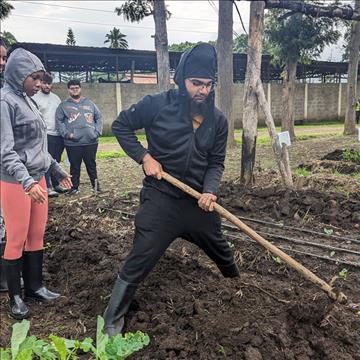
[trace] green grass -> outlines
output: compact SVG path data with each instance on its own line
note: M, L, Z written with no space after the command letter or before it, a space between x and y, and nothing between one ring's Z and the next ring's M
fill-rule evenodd
M97 158L99 159L103 159L116 158L125 157L127 156L125 152L122 150L118 150L120 151L98 151L97 154Z
M109 144L118 143L118 142L115 136L107 135L105 136L101 136L99 139L99 143L102 144ZM137 137L139 141L145 141L146 139L146 135L144 134L137 134Z
M311 175L311 172L305 168L301 167L298 167L300 168L295 169L295 174L299 176L306 177Z
M319 128L323 126L337 128L335 127L343 126L343 123L334 121L329 121L327 122L311 122L301 125L295 125L295 129L300 128L300 129L311 128ZM263 131L267 130L267 126L265 125L263 125L258 127L258 131ZM235 129L235 133L241 133L242 131L242 129ZM281 131L281 126L276 126L276 130L279 131Z
M340 135L337 133L328 133L324 134L320 133L315 133L311 134L307 134L301 135L296 136L296 140L299 141L307 140L317 138L331 137L338 136ZM258 135L257 140L257 144L260 145L269 144L271 143L270 136L268 135ZM240 138L235 138L235 141L240 144L242 144L242 139Z
M360 181L360 173L356 173L353 177L358 180Z

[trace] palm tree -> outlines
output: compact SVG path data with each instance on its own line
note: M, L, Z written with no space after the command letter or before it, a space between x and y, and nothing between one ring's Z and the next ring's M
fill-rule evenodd
M155 24L155 46L157 57L157 62L158 84L160 90L167 90L170 86L170 65L168 47L168 43L166 21L171 15L169 11L167 11L164 0L127 0L120 8L116 8L115 11L118 15L123 15L125 20L133 22L139 22L148 16L153 15Z
M0 3L0 20L3 20L10 15L11 10L15 9L14 8L11 4L4 0L1 0Z
M126 35L121 33L120 29L114 27L109 33L105 35L106 39L103 43L110 43L110 48L119 49L127 49L128 47L128 43L126 39L125 40Z

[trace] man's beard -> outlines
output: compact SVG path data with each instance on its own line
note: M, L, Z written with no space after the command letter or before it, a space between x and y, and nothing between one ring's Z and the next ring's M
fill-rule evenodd
M41 89L42 93L46 94L46 95L50 94L50 91L52 90L47 90Z
M202 102L197 102L193 99L191 97L190 102L190 111L192 114L199 115L205 115L208 107L207 102L207 98Z
M81 95L79 94L77 95L71 95L70 94L71 98L75 99L79 99Z

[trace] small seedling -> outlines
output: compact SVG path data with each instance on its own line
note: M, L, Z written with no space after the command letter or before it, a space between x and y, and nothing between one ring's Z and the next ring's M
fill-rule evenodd
M218 351L220 353L224 355L226 355L224 346L220 345Z
M349 273L349 270L345 268L344 268L339 272L339 276L344 280L346 280L347 277Z
M333 233L333 229L330 229L324 228L324 233L327 235L332 235Z
M234 248L235 245L234 244L232 241L227 241L228 244L230 248Z
M276 264L277 263L279 265L280 265L284 262L282 260L279 256L273 257L272 255L272 257Z

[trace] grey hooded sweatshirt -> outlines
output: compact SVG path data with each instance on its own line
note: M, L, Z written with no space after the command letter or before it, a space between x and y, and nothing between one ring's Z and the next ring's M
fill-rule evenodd
M20 183L25 190L35 182L39 181L50 167L52 173L57 179L61 180L68 175L51 156L48 152L46 129L46 125L34 101L25 94L23 88L23 84L26 78L33 73L39 71L45 71L44 67L40 60L33 54L19 47L11 53L5 71L5 84L1 91L0 103L1 107L1 157L0 168L2 181L13 183Z

